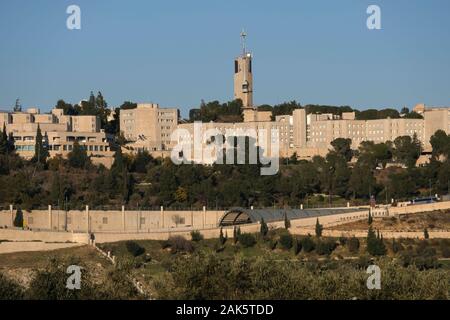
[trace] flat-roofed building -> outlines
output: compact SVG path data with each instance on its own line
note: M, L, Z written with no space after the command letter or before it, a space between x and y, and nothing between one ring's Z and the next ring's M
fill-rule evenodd
M169 150L173 147L171 139L172 132L177 128L178 122L179 112L177 108L160 108L158 104L150 103L139 103L135 109L124 109L120 110L120 131L128 142L127 147L134 151L148 151L148 152Z
M58 155L65 157L73 150L73 144L77 141L81 147L86 149L87 153L94 164L102 164L108 167L112 165L114 152L111 149L113 142L113 137L108 136L100 127L100 122L97 116L68 116L63 114L62 110L54 109L50 114L40 114L39 108L27 109L27 112L0 112L0 125L5 124L8 134L12 133L15 143L15 151L22 157L26 159L30 159L34 156L36 140L37 128L40 128L43 138L43 142L48 148L49 153L51 158Z

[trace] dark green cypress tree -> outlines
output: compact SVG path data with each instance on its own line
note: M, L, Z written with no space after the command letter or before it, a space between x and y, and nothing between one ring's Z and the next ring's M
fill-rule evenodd
M322 235L323 230L323 226L319 223L319 219L318 217L316 223L315 228L315 232L317 237L320 238Z
M2 132L0 135L0 154L7 154L8 150L8 137L6 131L6 126L4 123Z
M427 228L425 228L424 231L424 237L425 239L429 239L429 234Z
M289 229L291 226L290 220L288 219L287 214L285 211L284 219L285 229Z
M266 236L269 230L268 227L267 223L264 220L264 218L261 219L260 228L260 234L264 237Z
M32 161L38 163L45 164L47 159L49 155L47 148L44 146L42 133L39 124L38 125L36 134L35 149L35 154L33 158L32 157Z
M219 241L221 245L224 245L226 241L226 240L223 233L223 228L220 229Z
M23 228L23 224L24 222L23 217L23 213L20 207L17 210L14 221L13 222L14 227Z

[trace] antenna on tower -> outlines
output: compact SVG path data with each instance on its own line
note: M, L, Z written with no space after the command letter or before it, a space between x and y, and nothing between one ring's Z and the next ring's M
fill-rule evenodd
M246 54L246 40L247 34L243 28L242 31L240 35L241 36L241 40L243 52L243 56L247 55Z

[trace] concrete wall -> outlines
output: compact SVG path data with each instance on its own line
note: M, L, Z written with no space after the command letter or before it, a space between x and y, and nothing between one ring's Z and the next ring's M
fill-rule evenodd
M53 210L50 205L47 210L34 210L31 212L23 210L24 222L25 229L79 232L149 232L160 229L167 229L187 227L197 229L213 228L218 226L219 219L224 215L224 211L205 210L197 211L180 211L166 210L162 209L158 211L132 211L124 210L109 211L91 210L87 207L83 211L75 210L66 211L60 210ZM5 227L12 228L17 209L13 209L0 211L0 227Z
M11 229L0 229L0 240L16 241L21 242L33 241L50 242L61 242L59 243L67 242L80 243L89 244L89 236L87 233L83 233L57 232L44 231L40 232L36 231L30 231Z
M16 241L32 241L37 240L51 242L63 242L67 241L84 243L88 241L88 230L95 233L96 243L113 242L127 240L163 240L175 235L180 235L189 238L191 230L199 230L207 238L217 238L221 232L218 223L225 211L129 211L125 210L117 211L91 211L87 208L83 211L62 211L52 210L49 206L49 210L38 210L31 212L24 211L24 217L25 225L34 231L25 231L12 229L12 216L10 210L0 211L0 227L6 226L11 229L0 229L0 239ZM404 207L377 208L372 210L373 217L391 216L401 214L409 214L439 210L450 209L450 201ZM319 222L326 227L330 228L332 226L368 218L369 208L354 212L319 217ZM317 217L291 220L291 232L295 234L313 234ZM406 237L419 238L423 236L423 232L383 232L383 237ZM242 232L259 232L259 223L240 226ZM430 237L443 238L450 238L449 232L430 232ZM324 230L324 235L339 236L347 233L342 231ZM272 228L284 228L284 221L269 223ZM224 232L231 238L233 234L233 227L224 227ZM363 237L367 236L365 231L351 233ZM174 216L183 221L176 226Z

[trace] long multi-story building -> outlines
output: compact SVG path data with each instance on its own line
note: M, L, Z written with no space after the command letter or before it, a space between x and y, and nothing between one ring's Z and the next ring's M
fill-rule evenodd
M35 153L36 136L38 127L40 128L43 138L43 142L47 147L51 158L58 155L65 157L73 150L73 146L76 140L83 148L85 148L93 163L102 164L108 167L111 166L114 153L111 149L113 138L106 134L100 127L100 119L96 116L86 116L80 115L74 116L64 115L62 109L53 109L51 113L45 114L41 114L39 108L30 108L25 112L0 112L0 125L1 129L5 125L7 133L13 135L16 152L25 159L31 159Z
M276 116L273 121L271 111L259 111L253 104L252 54L246 51L244 41L242 54L235 59L234 72L234 98L242 100L243 106L243 122L234 123L216 122L203 123L200 127L197 123L178 123L178 109L164 109L155 104L140 104L134 109L120 111L120 127L126 139L130 141L127 147L131 150L147 150L156 156L168 156L173 149L183 145L188 146L189 154L182 154L186 159L210 164L215 159L206 153L197 151L211 145L212 139L211 135L221 135L225 138L232 136L252 136L266 157L289 157L295 154L300 158L309 159L316 155L325 155L331 147L331 142L338 138L347 138L352 140L352 148L357 149L363 140L378 143L393 141L400 136L417 136L426 152L431 151L430 138L438 129L450 133L450 108L430 108L422 104L415 106L414 111L422 115L422 119L399 118L395 119L390 118L373 120L357 120L354 112L345 112L340 115L332 114L308 114L306 109L295 109L291 115ZM172 134L176 129L181 129L171 138ZM201 140L200 146L194 139Z

